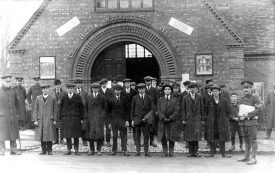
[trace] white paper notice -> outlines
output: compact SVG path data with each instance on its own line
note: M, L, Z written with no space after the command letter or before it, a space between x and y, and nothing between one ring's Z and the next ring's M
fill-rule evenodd
M191 34L193 30L194 29L190 26L172 17L171 18L168 24L171 26L172 26L177 29L189 35L191 35Z
M78 18L76 17L74 17L66 23L61 26L57 29L56 28L56 32L57 32L59 36L62 36L75 27L80 24L80 22Z
M239 106L239 116L244 116L242 115L247 114L254 111L256 109L254 108L256 107L247 105L241 104Z

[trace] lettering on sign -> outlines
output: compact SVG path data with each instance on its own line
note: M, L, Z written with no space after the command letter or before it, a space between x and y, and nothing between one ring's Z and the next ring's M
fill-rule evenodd
M57 29L56 30L56 31L60 37L64 35L75 27L80 24L80 22L78 18L76 17L74 17L66 23L61 26Z
M172 17L169 22L168 24L173 27L187 34L187 35L191 35L193 30L194 29L190 26Z

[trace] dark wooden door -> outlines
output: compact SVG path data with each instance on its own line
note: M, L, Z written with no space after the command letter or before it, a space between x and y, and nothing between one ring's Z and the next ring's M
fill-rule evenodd
M102 51L97 58L93 66L91 77L92 77L92 81L98 81L102 79L103 78L111 79L115 77L119 80L123 80L126 76L126 71L125 52L125 44L121 43L123 44L115 44L110 46Z

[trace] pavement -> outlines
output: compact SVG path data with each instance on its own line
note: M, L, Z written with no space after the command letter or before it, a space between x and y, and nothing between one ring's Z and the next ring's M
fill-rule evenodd
M25 151L29 151L38 152L41 150L40 143L39 141L35 141L34 138L34 130L23 130L25 131L20 131L21 145L22 150ZM258 131L258 154L275 154L275 133L273 130L273 132L270 139L265 139L265 131ZM183 146L185 146L184 142L177 142L175 145L175 153L186 153L189 151ZM128 151L131 153L136 152L135 147L131 132L128 135ZM57 145L53 145L53 152L59 153L60 152L65 152L66 148L66 145L62 144L55 144ZM158 153L162 151L161 143L160 142L156 140L157 147L154 147L150 146L149 148L149 152L154 153ZM206 142L207 141L203 140L199 143L199 151L202 152L206 152L210 150L206 148ZM80 140L80 142L79 151L84 153L88 152L89 148L88 146L84 146ZM103 155L105 153L111 152L112 147L107 147L105 144L102 148ZM241 153L239 149L239 141L237 135L236 138L236 150L232 153ZM231 147L231 143L227 141L226 145L226 149L229 149ZM118 140L118 151L120 151L120 140ZM6 148L9 149L9 145L7 141L6 142ZM17 141L18 145L19 147L19 141ZM112 143L112 138L111 141Z

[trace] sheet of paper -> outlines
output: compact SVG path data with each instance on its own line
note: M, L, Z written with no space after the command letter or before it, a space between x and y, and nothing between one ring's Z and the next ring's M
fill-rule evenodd
M255 108L256 107L242 104L240 105L239 106L239 116L242 116L243 114L247 114L251 112L255 111Z

